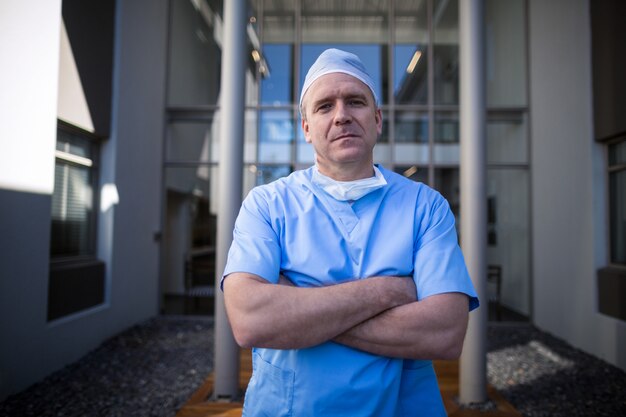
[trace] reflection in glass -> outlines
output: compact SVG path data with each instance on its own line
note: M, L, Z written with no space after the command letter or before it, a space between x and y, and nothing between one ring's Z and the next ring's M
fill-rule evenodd
M167 103L170 107L181 106L206 105L217 105L220 88L221 43L215 22L222 19L217 15L221 12L216 7L205 2L173 1L171 5L171 22L170 29Z
M219 137L219 124L215 114L210 114L209 120L185 121L174 121L169 124L166 139L166 160L171 162L178 161L190 161L207 162L216 160L215 139Z
M457 105L459 102L459 45L458 28L458 0L434 0L433 20L434 34L433 39L434 73L435 84L434 99L435 104Z
M302 70L300 73L299 88L299 92L304 82L307 71L321 53L328 48L337 48L358 55L372 78L376 88L376 93L379 99L384 103L386 102L387 71L386 58L386 46L381 45L359 44L322 43L324 44L303 44L301 47L301 56L300 63Z
M509 112L511 113L489 114L487 122L487 153L488 163L528 163L527 128L525 113L519 112Z
M504 168L488 169L487 176L488 185L487 190L489 206L487 236L489 244L487 251L487 264L500 266L502 272L501 301L506 307L526 316L529 314L529 239L529 177L527 169Z
M385 1L354 0L348 1L321 2L317 0L302 0L302 41L306 43L326 43L330 42L361 43L386 43L388 38L388 20L386 16L389 2Z
M395 143L393 151L395 162L402 165L427 164L429 160L428 131L428 115L426 112L404 111L397 111L395 114Z
M216 220L215 203L211 201L211 193L212 171L206 166L199 165L195 167L173 167L166 168L165 176L166 204L165 209L164 230L163 291L167 294L180 294L194 286L214 284L215 270L215 254Z
M292 114L290 110L262 110L261 115L260 142L290 142L294 136Z
M428 168L425 166L412 165L410 166L396 165L394 171L399 174L414 181L419 182L426 184L428 183Z
M258 165L255 172L256 174L256 185L260 185L267 184L280 178L288 176L292 172L291 165Z
M394 48L394 95L396 103L401 104L426 104L428 97L428 84L427 45L396 45Z
M434 139L435 143L433 151L433 158L436 163L458 165L460 160L459 131L458 113L450 112L436 112L434 118Z
M459 172L459 168L455 167L450 168L436 168L433 188L440 192L450 205L450 207L456 218L458 220L460 212L460 193ZM457 220L457 232L459 225Z
M264 2L263 19L263 43L291 43L295 42L295 0L283 0L279 2Z
M527 105L526 94L526 38L525 34L526 22L525 18L526 12L526 0L489 0L485 2L486 70L486 81L487 107L501 106L520 107Z
M428 114L424 112L404 111L397 111L395 115L395 143L428 143Z
M395 24L395 43L410 43L427 44L429 39L427 16L427 2L419 0L405 1L397 1L394 3L395 9L395 14L394 18Z
M271 105L284 105L293 102L292 89L293 84L292 79L292 50L293 46L290 44L264 44L263 53L267 66L266 76L261 80L261 103Z
M261 120L259 144L259 161L264 162L276 162L287 163L291 161L291 153L294 134L292 115L291 110L263 110L260 114Z
M458 115L455 113L447 113L439 112L435 114L434 139L436 143L459 143L459 126Z
M427 143L397 143L397 141L393 149L395 163L404 165L409 164L429 164L429 147Z

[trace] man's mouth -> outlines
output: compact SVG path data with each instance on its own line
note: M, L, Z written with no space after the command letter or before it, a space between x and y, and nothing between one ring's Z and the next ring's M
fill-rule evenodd
M345 133L340 135L339 135L334 138L333 141L350 138L352 138L358 136L353 133Z

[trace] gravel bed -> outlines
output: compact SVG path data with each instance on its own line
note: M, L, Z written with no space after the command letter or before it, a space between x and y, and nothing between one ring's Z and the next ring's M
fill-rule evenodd
M173 416L203 382L212 369L213 351L213 321L209 318L160 316L132 328L107 341L77 362L55 373L24 391L0 402L0 416L82 416ZM491 324L488 329L488 380L517 410L527 417L621 416L626 415L626 373L557 339L527 324ZM491 408L488 403L475 408L487 411Z
M626 416L626 373L620 369L581 351L558 339L529 325L507 325L495 324L488 327L488 351L487 360L488 380L519 412L528 417Z
M0 416L23 417L74 416L78 417L95 416L121 417L142 416L174 416L195 390L201 385L212 370L213 354L213 320L205 318L173 318L162 316L133 327L110 339L78 361L49 376L42 381L0 403Z

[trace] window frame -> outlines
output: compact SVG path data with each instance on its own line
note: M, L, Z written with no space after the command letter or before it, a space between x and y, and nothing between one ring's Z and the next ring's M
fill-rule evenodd
M606 145L606 187L607 191L606 204L607 202L606 210L608 229L608 266L626 271L626 263L615 262L615 254L613 253L614 241L616 237L616 233L611 226L613 224L611 216L613 211L612 206L615 202L612 200L616 197L611 194L610 178L612 174L617 172L626 171L626 163L611 165L610 150L610 146L626 143L626 131L608 138L600 141L602 143Z
M88 228L89 226L89 239L87 253L78 255L57 255L49 254L51 264L56 265L64 265L74 263L82 263L89 260L93 260L97 258L97 234L99 217L98 212L100 201L99 191L100 149L104 138L96 134L80 128L61 119L57 119L57 138L60 131L86 141L94 148L94 154L91 159L92 165L88 167L91 175L92 197L92 205L93 209L89 215ZM55 168L58 160L63 158L58 156L55 148ZM53 237L51 228L50 241L51 250ZM72 163L72 161L65 159L66 162ZM83 166L79 164L74 162L76 165Z

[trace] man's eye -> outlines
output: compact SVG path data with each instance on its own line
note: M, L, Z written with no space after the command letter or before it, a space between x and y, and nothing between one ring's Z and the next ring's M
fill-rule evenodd
M331 106L330 104L326 103L327 104L322 104L318 106L317 110L320 111L328 110Z

